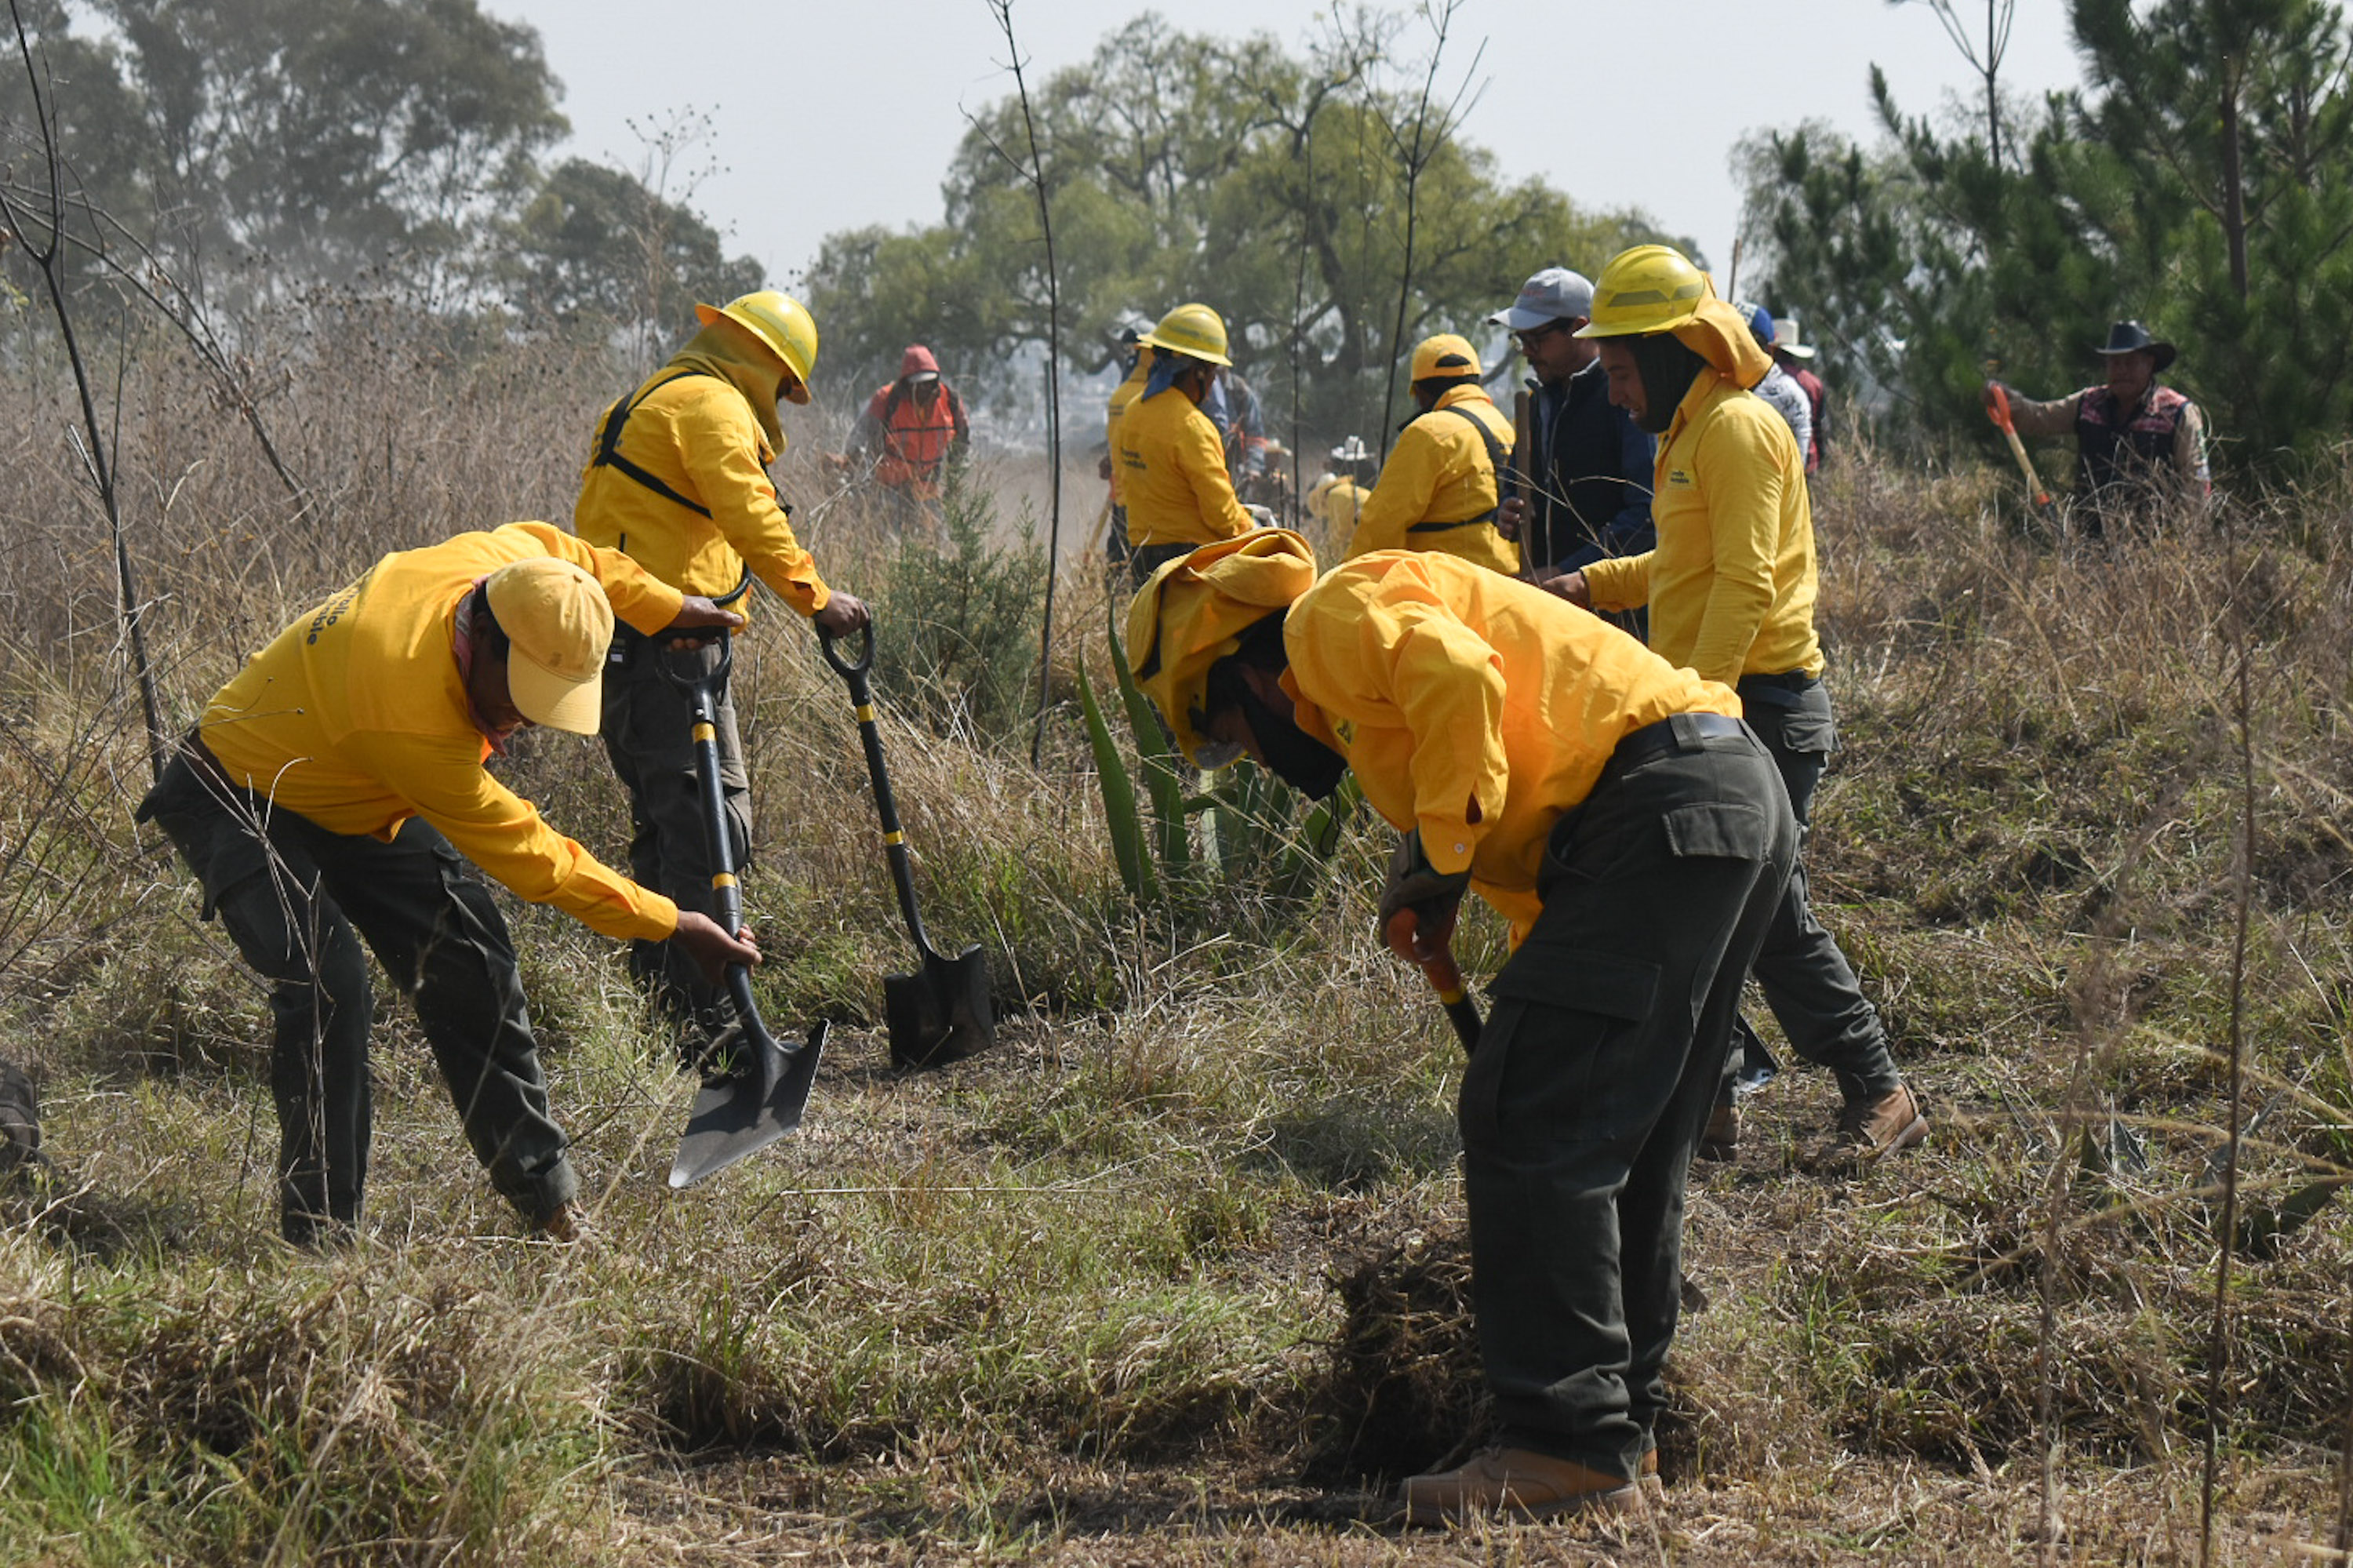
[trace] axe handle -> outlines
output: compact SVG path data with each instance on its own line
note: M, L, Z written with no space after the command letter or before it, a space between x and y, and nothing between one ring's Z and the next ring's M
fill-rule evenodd
M1989 416L2003 434L2037 507L2049 508L2052 502L2016 431L2005 387L1998 381L1989 381Z
M1474 1052L1483 1025L1475 1002L1471 999L1450 946L1441 941L1433 957L1409 959L1419 967L1440 1001L1467 1056ZM1419 923L1418 915L1410 908L1399 910L1390 920L1385 935L1393 951L1410 955Z

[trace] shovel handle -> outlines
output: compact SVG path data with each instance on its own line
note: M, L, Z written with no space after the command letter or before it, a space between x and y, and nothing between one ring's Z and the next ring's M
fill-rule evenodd
M820 648L828 663L847 681L852 699L881 825L886 854L904 922L918 950L930 961L943 959L931 946L922 919L913 877L911 855L897 812L868 677L874 657L874 635L871 620L861 630L862 646L855 662L843 658L836 652L836 639L819 630Z
M685 652L698 652L704 642L681 640L656 640L655 654L665 678L691 701L706 698L713 710L725 689L732 668L733 632L716 628L715 640L721 651L717 666L705 675L683 675L674 662L674 654ZM754 579L747 563L733 588L712 600L714 607L723 609L745 597ZM698 718L707 718L709 714L699 714Z
M823 655L829 666L839 674L852 681L852 694L861 704L867 700L863 682L871 670L875 653L874 631L871 619L860 629L861 646L860 655L854 662L843 659L836 651L837 638L820 629L818 633Z

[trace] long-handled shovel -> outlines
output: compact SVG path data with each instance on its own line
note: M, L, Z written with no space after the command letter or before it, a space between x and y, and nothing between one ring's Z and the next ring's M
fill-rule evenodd
M983 948L975 943L952 959L933 949L923 927L913 885L911 857L896 811L868 679L875 654L871 623L864 629L860 655L852 662L837 652L833 639L820 632L821 647L828 665L847 682L854 704L882 831L882 837L901 909L922 961L922 974L885 977L885 1012L893 1065L922 1067L945 1065L989 1048L995 1036L989 976Z
M741 1030L734 1060L727 1075L706 1077L693 1105L668 1180L671 1189L684 1188L750 1155L796 1129L801 1121L826 1041L828 1022L820 1019L804 1042L786 1048L773 1038L760 1018L744 965L730 965L724 978ZM732 934L743 927L743 904L733 845L725 821L715 722L717 705L732 665L732 636L718 632L721 652L715 669L700 677L681 673L669 646L658 644L651 651L690 705L702 815L721 926Z
M1409 959L1419 966L1439 1000L1467 1055L1474 1052L1483 1025L1476 1003L1471 999L1450 947L1441 943L1434 956L1427 959ZM1392 950L1401 955L1410 955L1419 919L1412 908L1403 908L1391 917L1384 935Z

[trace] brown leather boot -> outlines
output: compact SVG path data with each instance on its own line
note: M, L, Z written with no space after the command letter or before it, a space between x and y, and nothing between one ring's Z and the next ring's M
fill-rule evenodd
M1637 1483L1643 1497L1654 1507L1663 1505L1666 1491L1660 1473L1658 1452L1654 1446L1644 1449L1639 1461Z
M1733 1102L1726 1100L1714 1104L1695 1149L1696 1156L1704 1160L1728 1161L1736 1159L1742 1130L1741 1113Z
M1625 1512L1640 1508L1641 1495L1633 1482L1577 1463L1520 1448L1488 1448L1459 1468L1409 1478L1402 1485L1400 1495L1410 1522L1434 1526L1480 1514L1497 1514L1522 1519L1547 1518L1588 1511Z
M1834 1134L1814 1162L1814 1169L1824 1171L1853 1171L1924 1142L1929 1134L1928 1121L1909 1087L1902 1084L1875 1098L1850 1101L1843 1107Z

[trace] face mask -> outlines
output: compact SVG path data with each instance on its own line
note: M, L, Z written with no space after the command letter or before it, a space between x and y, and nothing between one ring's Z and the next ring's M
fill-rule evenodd
M1242 696L1243 712L1269 771L1315 800L1327 799L1335 791L1347 767L1346 758L1306 734L1289 715L1281 715L1253 693L1245 691Z

